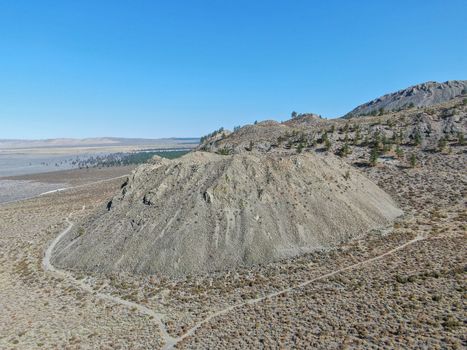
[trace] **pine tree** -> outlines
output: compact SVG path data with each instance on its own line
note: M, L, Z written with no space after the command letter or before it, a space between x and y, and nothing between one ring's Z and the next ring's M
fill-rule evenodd
M422 138L420 132L417 131L414 136L414 142L415 146L417 146L421 144Z
M372 148L369 161L371 166L376 166L379 155L379 152L377 148L376 147Z
M403 157L403 150L399 147L401 146L397 145L395 152L397 156L399 159Z

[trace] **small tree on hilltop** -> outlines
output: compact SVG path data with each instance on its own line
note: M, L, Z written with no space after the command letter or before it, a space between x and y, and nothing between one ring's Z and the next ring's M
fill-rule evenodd
M365 137L363 141L363 145L366 146L370 145L369 144L369 139L368 135L365 135Z
M376 166L379 155L379 152L377 148L376 147L372 148L369 161L372 167Z
M396 156L400 159L402 158L404 153L403 154L403 150L400 147L398 144L395 150Z
M422 139L421 135L419 131L417 131L414 136L414 145L417 146L421 144L422 140Z
M373 136L373 148L381 149L382 147L382 139L381 135L379 131L376 131Z
M337 151L337 154L342 157L345 157L351 153L350 147L349 146L347 142L345 142L343 146Z
M354 141L354 145L357 145L361 138L361 135L359 127L358 129L356 129Z

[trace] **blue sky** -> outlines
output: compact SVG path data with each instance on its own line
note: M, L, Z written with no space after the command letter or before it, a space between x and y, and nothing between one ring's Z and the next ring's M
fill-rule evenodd
M317 113L327 117L341 116L359 104L388 92L429 80L467 79L467 0L353 1L270 0L166 1L94 1L0 0L0 138L37 138L110 136L141 137L200 136L222 126L229 128L264 119L286 120L292 110Z

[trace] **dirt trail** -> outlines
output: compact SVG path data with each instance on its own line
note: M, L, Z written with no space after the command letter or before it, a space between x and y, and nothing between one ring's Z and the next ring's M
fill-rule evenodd
M210 315L198 323L181 336L175 339L175 343L170 346L166 346L162 349L170 349L175 345L184 339L194 334L198 328L215 318L224 315L233 310L248 305L252 305L260 302L292 291L296 289L302 288L314 282L325 279L346 271L383 259L383 258L419 241L423 240L427 237L422 236L418 236L413 239L380 255L328 273L282 290L274 292L259 298L247 300L245 302L230 306L214 313Z
M135 309L142 314L149 316L153 319L160 329L161 335L165 344L163 348L165 350L171 349L187 337L191 336L202 326L215 318L226 314L235 309L248 305L252 305L260 302L292 291L296 289L302 288L314 282L328 278L343 272L363 266L382 259L403 249L419 241L426 239L424 236L418 236L411 240L382 254L314 278L282 290L274 292L259 298L251 299L239 304L235 304L213 313L195 325L182 335L176 338L172 337L168 332L166 326L162 320L164 314L158 313L142 305L122 299L118 297L103 293L94 290L82 280L75 279L70 272L56 268L51 264L50 259L53 251L58 242L70 231L74 224L70 220L71 215L65 219L69 226L59 234L51 243L45 253L43 261L43 266L45 270L58 275L67 279L84 290L98 298L116 303L129 308ZM81 209L84 210L85 206Z
M72 228L74 224L70 220L71 213L66 219L68 227L59 234L50 244L45 253L43 260L43 266L44 270L51 272L67 279L82 289L98 298L116 303L132 309L136 309L141 313L151 317L156 323L160 329L162 338L166 345L172 347L175 343L175 339L169 335L162 321L163 314L157 313L150 309L142 305L132 302L110 295L93 290L91 286L87 285L84 281L75 279L70 272L56 268L52 265L50 260L54 249L57 244ZM81 211L85 210L85 206L83 206Z

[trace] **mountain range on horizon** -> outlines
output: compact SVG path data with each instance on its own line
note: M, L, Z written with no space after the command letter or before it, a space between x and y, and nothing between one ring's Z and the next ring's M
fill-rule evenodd
M42 148L63 147L90 147L113 146L145 146L143 145L152 146L171 146L171 145L179 147L181 145L186 145L187 148L191 148L199 142L199 138L159 138L155 139L139 138L104 137L96 137L94 138L85 138L81 139L75 138L57 138L37 140L5 139L0 139L0 149Z

